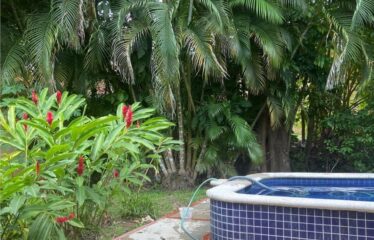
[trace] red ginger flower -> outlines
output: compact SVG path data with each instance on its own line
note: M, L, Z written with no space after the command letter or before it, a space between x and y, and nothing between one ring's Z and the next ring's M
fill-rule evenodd
M131 109L131 106L129 106L129 108L127 112L126 119L126 128L129 128L131 126L133 117L133 113Z
M35 91L32 91L32 100L36 106L37 104L38 106L38 96Z
M116 168L113 172L113 176L116 178L120 177L119 176L119 172Z
M36 163L35 170L37 175L40 175L40 163L38 160Z
M56 217L56 222L61 224L67 222L69 220L68 217L62 216L64 217Z
M80 156L78 160L77 172L80 177L83 173L84 169L84 157L82 156Z
M50 126L51 124L52 126L53 118L53 114L50 110L49 112L48 110L46 120Z
M131 105L129 106L124 105L122 108L122 112L123 118L126 123L126 128L129 128L131 126L133 117L133 113L131 107Z
M125 105L122 107L122 113L124 121L126 118L127 113L129 109L129 107Z
M69 214L68 219L70 220L74 218L75 216L75 214L73 212Z
M56 100L59 106L61 103L62 97L62 93L59 91L57 91L56 94Z
M23 113L22 119L23 117L24 120L28 120L28 118L29 118L27 113ZM26 124L23 124L23 126L25 130L26 132L28 128L28 126Z

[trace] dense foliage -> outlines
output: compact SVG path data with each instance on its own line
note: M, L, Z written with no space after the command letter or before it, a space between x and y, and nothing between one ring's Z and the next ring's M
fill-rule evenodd
M153 117L154 109L141 109L137 103L130 106L118 105L117 114L94 118L85 115L85 99L78 95L58 92L48 97L46 88L39 95L34 91L31 100L23 98L9 99L7 108L0 111L0 146L8 151L0 159L0 233L1 239L80 239L80 227L99 226L104 223L106 211L114 196L124 197L131 192L132 188L141 186L146 181L150 181L146 173L151 169L156 170L162 152L174 146L176 142L161 134L161 130L169 128L172 124L163 118Z
M233 175L233 162L239 169L250 162L252 171L289 171L294 164L289 155L290 146L297 147L298 156L302 156L301 170L308 169L318 145L326 152L335 152L344 148L333 140L324 139L323 128L327 122L335 121L332 115L348 112L353 118L357 111L371 106L361 94L373 78L374 38L372 29L374 22L374 0L203 0L158 1L154 0L78 0L35 0L32 6L23 4L20 0L4 0L2 4L2 30L10 34L2 34L2 73L2 96L30 94L32 89L39 89L46 86L53 92L58 89L82 94L88 97L88 113L98 117L117 110L113 107L125 100L129 102L138 102L153 107L177 124L168 134L180 140L181 146L178 152L168 149L159 163L164 184L174 187L193 182L200 175ZM301 129L299 138L295 144L291 137L295 126ZM335 126L333 135L337 136L342 129ZM170 179L178 180L179 184L172 186ZM324 165L317 170L332 170ZM239 159L246 160L238 164Z

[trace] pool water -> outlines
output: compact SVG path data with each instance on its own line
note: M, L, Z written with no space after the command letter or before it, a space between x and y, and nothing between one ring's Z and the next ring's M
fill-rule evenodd
M267 186L271 187L274 191L264 189L257 185L253 185L238 191L238 193L249 194L273 196L296 197L306 198L325 199L345 200L362 201L374 201L374 179L336 179L320 178L316 179L306 178L272 178L259 181Z

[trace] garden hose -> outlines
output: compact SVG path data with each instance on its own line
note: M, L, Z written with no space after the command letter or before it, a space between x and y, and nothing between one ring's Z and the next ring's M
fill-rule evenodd
M181 227L184 232L193 240L199 240L199 239L194 237L185 227L184 225L186 217L184 217L188 215L188 211L190 211L190 207L196 195L202 186L203 186L208 182L215 180L219 180L216 178L209 178L201 183L194 192L192 196L186 209L188 210L186 212L182 211L181 216ZM256 180L250 177L246 176L235 176L230 178L229 177L228 181L239 180L245 180L249 181L253 184L255 184L263 188L273 192L273 191L277 191L276 190L263 184Z

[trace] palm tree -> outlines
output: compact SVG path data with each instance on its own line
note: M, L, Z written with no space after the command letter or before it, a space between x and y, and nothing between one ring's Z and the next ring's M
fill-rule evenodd
M131 1L114 1L111 7L108 1L101 1L97 4L90 0L70 1L52 0L49 12L31 17L23 38L7 56L3 68L2 78L7 80L12 79L21 72L29 71L34 79L39 79L38 83L48 85L51 90L63 86L71 86L75 84L72 80L78 81L89 76L100 78L100 71L106 74L120 73L122 83L127 83L131 92L137 76L134 70L134 54L145 49L148 53L154 102L159 105L159 109L169 114L172 118L176 115L178 122L178 136L182 143L177 164L173 160L173 154L168 154L165 165L171 168L169 172L173 173L178 166L180 174L193 173L191 156L185 161L185 149L191 146L185 146L184 103L194 112L199 101L204 99L204 89L211 80L216 80L223 86L227 75L228 63L238 65L240 69L240 77L236 81L244 81L251 93L259 93L266 88L265 82L276 68L280 66L282 48L286 43L285 33L279 26L284 21L283 6L303 7L303 1L238 0L158 1L143 0ZM191 90L194 85L199 85L202 81L202 97L196 98ZM204 158L204 145L198 155L200 159ZM187 134L192 143L192 129L188 129ZM249 145L256 146L255 139L251 138ZM186 115L191 120L195 113Z

